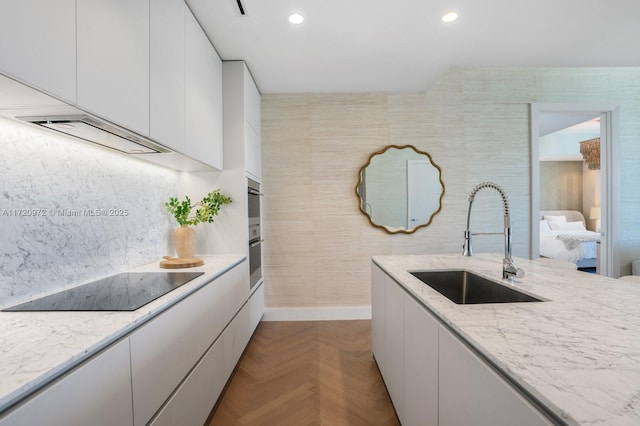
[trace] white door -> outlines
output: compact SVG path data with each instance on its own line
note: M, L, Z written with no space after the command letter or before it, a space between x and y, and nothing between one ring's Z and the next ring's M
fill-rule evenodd
M439 182L439 171L433 166L429 160L407 160L408 202L407 210L408 214L407 223L407 228L412 229L422 224L426 224L430 220L432 214L437 211L440 206L440 196L443 189L438 185L432 185L427 183Z

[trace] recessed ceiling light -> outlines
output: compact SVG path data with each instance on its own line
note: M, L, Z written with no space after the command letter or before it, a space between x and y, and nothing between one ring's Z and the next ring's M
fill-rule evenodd
M448 23L455 21L458 17L458 13L456 12L451 11L444 14L441 19L443 22Z
M300 14L298 13L294 13L289 16L289 21L293 24L300 24L304 21L304 17Z

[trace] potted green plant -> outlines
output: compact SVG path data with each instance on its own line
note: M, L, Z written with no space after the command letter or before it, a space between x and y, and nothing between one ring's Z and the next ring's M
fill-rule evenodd
M189 227L202 223L214 223L214 218L219 212L222 206L232 202L231 198L221 193L219 188L210 192L200 201L192 205L191 199L186 195L184 200L180 201L175 197L171 197L169 201L165 203L168 212L173 215L180 226L176 231L174 235L175 246L178 258L194 258L195 250L195 230Z

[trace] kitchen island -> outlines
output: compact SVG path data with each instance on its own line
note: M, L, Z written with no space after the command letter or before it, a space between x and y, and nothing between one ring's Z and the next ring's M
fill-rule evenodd
M435 332L436 345L443 334L451 335L466 347L530 406L544 420L541 424L640 425L640 285L577 271L554 268L535 261L515 259L517 266L525 270L526 275L511 284L501 279L502 255L481 254L470 258L459 255L401 256L373 256L373 343L374 353L393 399L394 391L404 396L393 404L407 404L417 393L408 390L402 382L394 383L396 375L384 373L394 368L394 358L378 360L376 337L380 312L386 308L378 308L380 290L375 287L381 273L408 297L405 308L413 302L431 316L438 325ZM458 305L414 277L408 271L446 270L463 269L502 283L542 300L541 302ZM397 353L403 342L410 346L429 332L413 326L413 321L394 319L391 304L394 300L387 300L388 322L381 327L390 341L383 342ZM411 366L411 354L404 354L406 377L417 374L421 368L429 369L428 357L422 356ZM441 363L440 374L435 370L435 383L444 381L442 364L448 362L441 349L439 356L436 352L431 363ZM449 403L440 394L440 401L435 397L435 408L440 407L440 422L445 415L443 405ZM461 396L452 410L464 411L468 400ZM394 321L404 326L404 336L399 336L389 323Z
M132 388L135 407L137 393L140 404L136 410L136 424L146 424L159 407L174 409L171 400L164 401L170 394L174 400L180 388L189 383L188 372L204 362L213 345L227 329L237 330L241 337L232 334L218 350L221 354L222 346L227 347L225 373L231 371L243 348L241 343L247 341L254 327L262 314L263 306L253 306L249 300L248 266L245 255L203 255L204 265L186 270L205 273L134 311L64 312L0 312L0 424L4 424L5 416L11 407L24 407L52 388L64 388L66 378L88 369L98 359L108 359L109 353L123 353L121 367L112 373L122 373L123 382L129 393L128 407L130 412ZM156 262L127 272L168 272ZM72 394L63 398L100 398L71 387ZM113 419L93 416L93 424L113 424ZM148 401L148 396L154 393L145 388L151 384L155 387L154 401ZM55 417L44 417L56 424ZM85 374L88 379L90 390L92 377ZM56 413L43 413L42 416L52 416ZM96 383L96 396L101 387ZM137 418L146 410L145 418ZM130 417L124 424L134 422ZM179 273L185 269L172 270ZM166 391L158 392L164 386Z

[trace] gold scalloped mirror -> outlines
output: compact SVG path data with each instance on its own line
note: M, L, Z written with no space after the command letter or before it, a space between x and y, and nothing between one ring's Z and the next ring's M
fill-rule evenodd
M360 211L367 216L371 224L392 234L403 233L409 234L429 225L442 208L442 201L445 191L441 168L436 164L428 153L421 151L410 145L399 146L389 145L380 151L372 153L366 164L360 168L356 193L359 199Z

